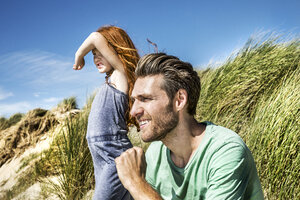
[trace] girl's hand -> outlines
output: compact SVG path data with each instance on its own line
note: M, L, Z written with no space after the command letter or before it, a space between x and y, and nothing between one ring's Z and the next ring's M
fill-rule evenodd
M76 70L80 70L84 67L85 63L84 56L93 49L95 48L93 35L94 35L93 33L88 36L78 49L76 53L75 54L75 62L73 66L73 69Z
M73 66L73 69L76 70L80 70L84 67L85 63L84 57L76 56L75 57L75 62Z

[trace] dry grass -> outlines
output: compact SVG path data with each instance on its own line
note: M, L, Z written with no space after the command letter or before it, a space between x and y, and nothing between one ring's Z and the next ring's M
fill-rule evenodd
M198 106L197 118L201 120L209 120L232 129L239 133L247 143L253 154L256 161L259 174L267 199L300 199L300 187L298 183L299 178L300 162L299 150L300 148L300 123L299 119L300 113L300 86L300 75L299 71L300 59L300 42L298 38L285 42L279 42L279 38L270 38L265 41L255 40L251 39L245 46L236 56L231 58L223 65L215 69L210 69L200 72L202 79L202 86L203 90L201 96Z

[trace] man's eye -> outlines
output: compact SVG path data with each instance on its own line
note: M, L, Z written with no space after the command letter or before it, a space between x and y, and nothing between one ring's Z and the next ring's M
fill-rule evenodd
M150 100L150 98L145 97L141 97L140 101L145 102Z

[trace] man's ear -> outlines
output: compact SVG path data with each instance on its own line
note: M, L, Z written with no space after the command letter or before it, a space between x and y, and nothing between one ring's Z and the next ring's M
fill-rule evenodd
M186 91L187 90L181 89L180 88L177 92L175 99L176 101L175 100L175 105L176 111L184 110L182 109L187 105L187 101L188 95Z

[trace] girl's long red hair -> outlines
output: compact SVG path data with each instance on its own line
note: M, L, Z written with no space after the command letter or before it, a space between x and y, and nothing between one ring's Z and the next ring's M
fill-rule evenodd
M132 107L133 103L130 97L131 95L136 78L135 77L135 69L140 57L135 46L130 38L126 32L122 29L118 27L114 26L103 26L98 29L97 32L101 33L106 39L108 42L110 46L117 54L120 60L122 61L124 69L126 73L128 82L128 86L129 90L128 95L129 95L128 102L129 107L126 113L126 120L127 126L135 125L138 129L139 128L138 123L137 123L135 118L130 115L129 113Z

